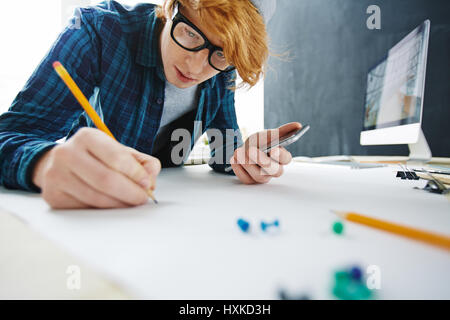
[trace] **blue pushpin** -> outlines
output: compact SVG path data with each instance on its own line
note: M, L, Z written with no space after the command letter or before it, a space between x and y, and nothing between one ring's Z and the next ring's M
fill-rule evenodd
M243 219L239 219L237 222L238 225L241 230L245 233L247 233L248 232L250 227L250 223Z
M351 278L357 281L361 281L362 279L362 272L360 267L356 266L355 266L351 268L350 272Z
M266 232L268 228L273 227L277 227L278 229L279 225L279 220L276 220L272 223L267 223L263 221L261 223L261 228L263 232Z

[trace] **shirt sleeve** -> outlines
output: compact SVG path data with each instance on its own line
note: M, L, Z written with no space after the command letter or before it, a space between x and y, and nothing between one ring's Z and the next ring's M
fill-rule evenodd
M243 145L242 136L239 129L235 109L235 95L234 91L226 89L226 93L222 101L222 105L208 128L220 130L223 138L223 143L222 147L215 149L211 148L211 159L208 165L214 170L221 173L227 173L226 170L230 164L230 160L233 156L235 150ZM209 142L211 147L212 145L211 137L208 133ZM234 175L234 171L231 171L227 174ZM217 153L219 156L215 157Z
M19 189L37 192L41 191L32 182L32 174L35 164L43 153L56 145L56 141L66 136L70 130L73 123L82 112L81 108L66 86L53 69L52 65L54 61L60 61L68 71L83 93L89 98L92 94L95 86L100 80L99 61L100 43L94 27L97 19L88 8L77 10L78 14L73 19L70 25L63 31L15 99L8 111L0 116L0 185L12 189Z

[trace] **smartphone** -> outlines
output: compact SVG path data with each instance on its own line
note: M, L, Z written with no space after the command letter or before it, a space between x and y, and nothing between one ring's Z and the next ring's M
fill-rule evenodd
M261 150L266 153L277 147L285 147L294 143L298 141L305 133L309 131L310 127L308 124L300 129L293 131L289 133L285 136L281 137L280 140L270 144L270 145L263 149Z
M263 152L267 153L273 149L277 147L285 147L294 143L298 141L305 133L309 131L310 127L311 126L307 125L300 128L302 129L295 130L280 138L279 141L276 141L272 143L268 146L262 149ZM227 172L231 172L232 168L231 166L228 166L225 171Z

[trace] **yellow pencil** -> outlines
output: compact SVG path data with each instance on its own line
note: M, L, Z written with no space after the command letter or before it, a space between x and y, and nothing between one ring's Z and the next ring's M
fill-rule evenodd
M79 88L65 68L62 65L59 61L53 63L54 69L67 86L77 100L86 112L97 128L105 133L115 140L117 141L111 132L105 124L98 115L85 96ZM151 188L147 192L149 197L156 203L158 203L154 197Z
M393 223L372 218L355 213L351 212L332 211L336 214L343 219L360 224L399 235L430 244L444 248L447 250L450 250L450 237L429 232Z

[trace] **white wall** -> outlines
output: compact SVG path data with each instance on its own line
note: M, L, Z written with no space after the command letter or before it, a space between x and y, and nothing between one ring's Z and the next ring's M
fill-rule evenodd
M37 1L29 0L24 1L9 1L2 3L2 9L0 12L0 37L2 40L2 50L0 50L0 112L6 111L9 107L13 100L33 71L37 66L59 34L61 30L60 23L60 10L59 1L55 0L41 0Z

